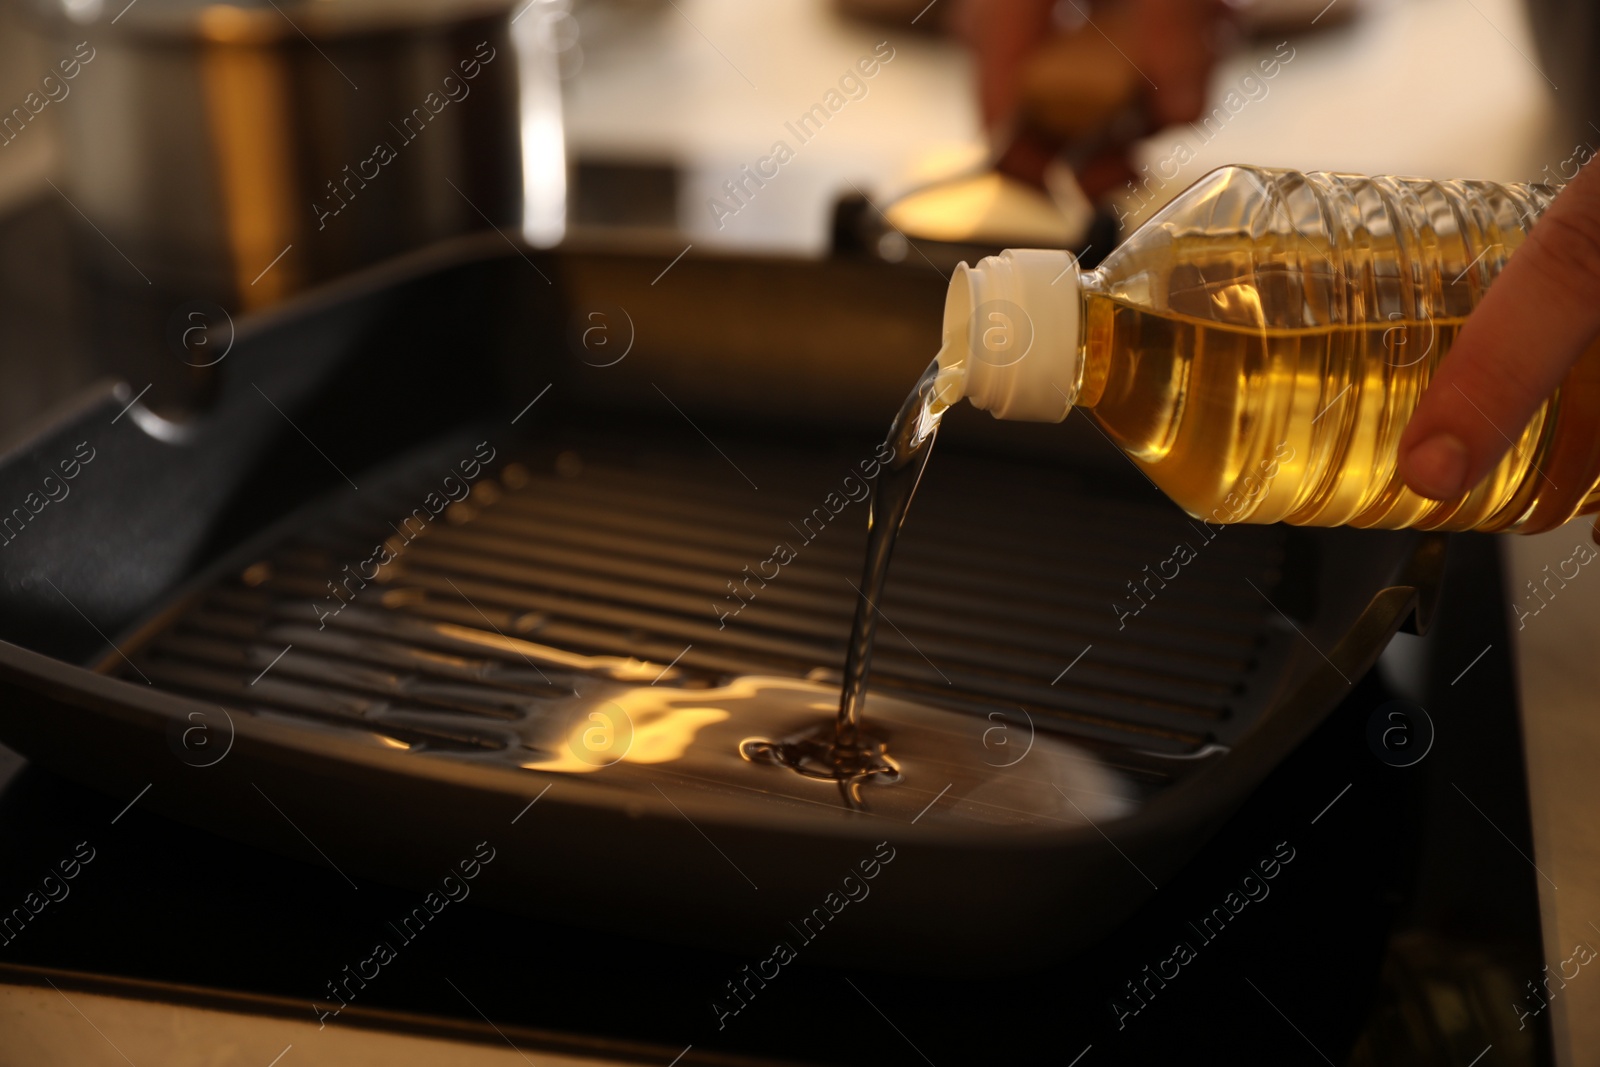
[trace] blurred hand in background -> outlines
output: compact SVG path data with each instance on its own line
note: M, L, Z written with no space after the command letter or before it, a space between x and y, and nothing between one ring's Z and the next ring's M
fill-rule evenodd
M1070 161L1085 192L1093 199L1133 177L1128 152L1134 140L1168 124L1193 121L1201 115L1213 63L1226 28L1226 5L1220 0L964 0L954 14L955 26L975 51L982 118L1001 154L1000 169L1014 177L1041 185L1045 168L1059 154Z

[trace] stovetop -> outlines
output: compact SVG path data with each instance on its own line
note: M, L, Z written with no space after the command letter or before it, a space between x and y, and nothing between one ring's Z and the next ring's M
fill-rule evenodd
M1187 868L1095 947L1036 974L951 980L895 972L893 959L848 972L810 968L802 958L769 982L748 983L745 959L639 941L560 923L509 917L460 901L360 987L358 1006L626 1043L641 1062L714 1062L718 1053L777 1063L1151 1063L1181 1055L1193 1062L1493 1065L1549 1062L1547 1016L1517 1014L1525 984L1543 975L1526 788L1511 662L1495 651L1475 662L1462 685L1458 668L1483 646L1506 649L1496 543L1488 537L1454 538L1444 599L1428 637L1405 636ZM80 860L69 893L44 905L0 944L0 962L287 998L313 1019L330 982L367 961L390 920L416 906L415 893L345 879L310 851L296 863L141 812L136 798L103 796L26 765L11 768L0 799L0 903L19 906L65 858ZM104 338L101 292L80 281L71 262L65 208L42 200L0 221L1 419L13 441L24 422L101 374L131 374L147 355ZM539 821L530 814L505 847L539 849ZM991 917L995 939L1027 939L1002 911ZM1124 875L1132 888L1144 875L1130 863Z

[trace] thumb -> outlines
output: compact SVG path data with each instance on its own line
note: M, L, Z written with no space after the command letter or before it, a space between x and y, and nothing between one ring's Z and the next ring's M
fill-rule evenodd
M1451 349L1446 353L1400 439L1400 470L1408 486L1425 497L1444 500L1461 495L1484 478L1518 438L1541 403L1554 391L1600 329L1600 168L1585 165L1543 214L1466 321Z

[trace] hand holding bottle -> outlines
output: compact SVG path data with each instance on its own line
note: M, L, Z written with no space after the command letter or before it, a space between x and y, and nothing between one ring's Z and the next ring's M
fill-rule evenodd
M1543 532L1600 506L1600 342L1600 310L1584 297L1600 287L1600 235L1600 185L1589 175L1556 215L1557 191L1551 187L1314 172L1234 165L1210 172L1148 220L1090 271L1063 252L1016 249L957 270L947 296L939 394L950 404L963 397L999 418L1058 422L1076 406L1162 490L1192 516L1220 524L1247 522L1399 529ZM1401 468L1405 446L1444 433L1454 466L1438 497L1411 491ZM1455 348L1471 323L1479 336L1460 361ZM1433 407L1424 421L1411 422L1425 395Z
M1428 386L1401 439L1401 472L1407 484L1417 493L1436 500L1454 497L1481 480L1509 449L1538 407L1560 386L1570 391L1600 390L1594 359L1573 367L1600 335L1600 169L1585 165L1553 201L1474 310ZM1600 434L1600 425L1573 428L1591 440ZM1545 477L1562 477L1546 469Z

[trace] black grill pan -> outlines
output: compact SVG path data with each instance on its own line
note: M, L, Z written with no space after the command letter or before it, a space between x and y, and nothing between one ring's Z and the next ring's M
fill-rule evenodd
M497 906L670 940L759 952L886 840L896 859L874 885L875 907L844 911L810 958L842 958L869 931L882 966L1022 967L1054 957L1105 932L1178 868L1369 667L1395 630L1432 603L1445 539L1407 534L1241 527L1222 531L1132 619L1112 607L1180 542L1204 535L1098 439L1069 428L1010 434L969 412L950 419L906 530L887 598L874 690L962 713L987 761L1002 762L1034 736L1069 740L1128 784L1126 816L1070 826L1020 813L1008 826L823 817L674 774L669 764L641 777L554 774L515 766L507 725L552 686L518 641L595 660L657 663L692 683L750 673L831 681L841 665L866 512L855 504L727 626L715 614L726 583L812 507L871 445L936 340L941 279L892 266L686 259L656 288L654 258L574 252L512 257L468 241L355 280L243 328L199 415L171 423L129 400L138 384L110 383L46 423L0 465L0 494L20 499L83 441L96 451L63 501L46 508L0 552L6 602L0 651L0 739L50 769L183 821L375 879L426 888L479 842L506 843L478 893ZM313 607L477 443L494 451L467 498L443 511L381 584L359 592L323 627ZM627 318L629 355L607 367L576 339L594 310ZM1001 913L1035 933L1024 944L990 938L985 918Z

